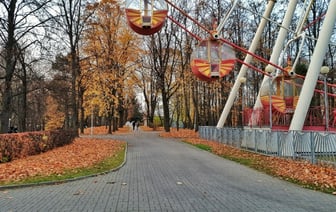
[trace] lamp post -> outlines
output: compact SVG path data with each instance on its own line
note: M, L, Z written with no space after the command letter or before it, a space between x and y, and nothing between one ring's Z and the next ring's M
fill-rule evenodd
M329 72L329 67L327 66L322 66L320 72L323 76L324 86L324 98L325 114L325 130L328 131L329 131L329 107L328 103L327 86L327 75Z
M91 121L90 126L91 124L90 129L90 135L93 136L94 120L94 100L96 96L96 94L93 94L91 101Z
M11 118L9 118L8 129L9 132L11 129Z
M270 124L269 125L271 130L272 128L272 92L271 94L272 88L272 74L275 70L275 68L273 66L269 65L267 65L265 69L265 70L269 75L269 80L268 78L269 84L269 120Z
M93 133L93 129L94 119L93 121L94 117L93 111L94 113L93 109L93 105L92 107L91 112L91 123L90 134L92 137Z
M244 112L244 86L240 87L242 88L242 95L241 93L242 97L242 108L241 106L242 110L242 127L244 127L244 120L245 122L244 115L245 115ZM245 77L241 77L239 80L241 84L245 84L247 79Z

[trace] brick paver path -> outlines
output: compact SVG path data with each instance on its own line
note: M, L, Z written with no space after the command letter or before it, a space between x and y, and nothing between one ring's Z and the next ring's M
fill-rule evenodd
M128 141L127 163L117 171L108 174L65 183L56 185L48 185L4 190L0 191L0 212L19 211L17 212L34 211L50 212L55 211L140 211L198 211L202 212L209 211L259 212L263 211L268 212L274 211L289 212L325 211L329 212L336 211L336 196L321 193L301 188L297 186L266 175L198 149L173 139L160 138L157 133L147 132L139 132L133 134L112 136L112 138Z

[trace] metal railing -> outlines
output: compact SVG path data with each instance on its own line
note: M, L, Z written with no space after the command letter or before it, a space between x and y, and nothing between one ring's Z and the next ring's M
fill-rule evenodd
M199 129L199 134L201 138L219 142L228 145L262 154L295 159L302 159L309 160L312 164L320 163L336 165L336 134L327 132L303 131L271 131L270 129L254 128L220 128L205 126L201 126Z

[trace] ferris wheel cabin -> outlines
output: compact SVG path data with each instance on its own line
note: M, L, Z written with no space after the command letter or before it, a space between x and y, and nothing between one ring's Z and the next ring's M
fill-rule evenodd
M229 74L234 67L236 58L235 53L232 47L228 45L223 43L219 40L213 39L208 39L200 42L195 49L191 56L191 69L195 76L202 80L207 81L212 81L216 79L221 78Z
M301 79L297 78L292 70L292 68L289 64L284 70L284 72L274 78L272 83L272 87L275 88L275 94L270 91L266 93L261 92L260 97L264 108L268 108L270 105L270 97L271 99L271 104L274 109L282 113L293 113L298 101L300 89L295 84L302 84ZM269 92L271 92L271 97L269 93Z
M131 29L139 34L144 35L151 35L159 31L162 27L166 19L168 12L168 6L164 0L126 0L126 8L125 10L128 23Z

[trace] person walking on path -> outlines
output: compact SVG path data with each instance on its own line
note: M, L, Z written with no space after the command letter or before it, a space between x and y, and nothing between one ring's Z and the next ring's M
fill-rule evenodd
M135 119L132 123L133 129L134 132L135 130L136 123Z

